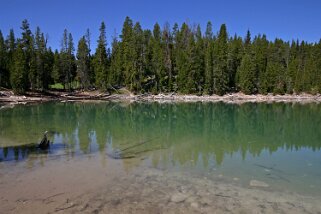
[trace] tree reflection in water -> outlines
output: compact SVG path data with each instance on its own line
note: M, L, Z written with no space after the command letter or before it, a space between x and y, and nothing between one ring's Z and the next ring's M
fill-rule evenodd
M210 159L214 159L217 165L222 164L226 155L232 156L239 152L244 160L248 154L259 157L263 150L269 151L271 154L282 148L289 151L307 148L313 151L319 151L321 146L321 134L320 130L321 118L321 109L319 104L292 104L276 103L272 104L256 103L247 103L243 105L219 103L168 103L164 104L154 103L109 103L48 103L33 105L19 105L11 109L0 109L0 161L9 160L23 160L31 156L36 160L58 153L72 158L77 155L98 154L107 158L106 151L121 149L150 139L154 140L138 147L131 152L138 154L142 150L141 155L148 156L152 161L154 165L162 164L195 164L202 162L203 166L207 167ZM41 141L41 135L46 129L54 132L50 136L54 146L46 152L40 152L31 146ZM167 148L162 151L157 148ZM158 152L149 151L154 149Z

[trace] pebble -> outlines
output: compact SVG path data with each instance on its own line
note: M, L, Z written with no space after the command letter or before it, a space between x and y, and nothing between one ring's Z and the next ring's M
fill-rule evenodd
M193 202L190 204L192 208L198 209L199 208L199 204L197 202Z
M270 186L266 183L262 181L255 180L251 180L250 182L250 186L253 187L268 187Z
M171 201L175 203L179 203L185 201L187 199L188 195L180 193L176 193L171 196Z
M184 201L188 203L192 203L196 201L197 199L197 197L195 196L191 196L189 197Z
M213 202L207 197L202 197L200 201L203 205L209 205Z

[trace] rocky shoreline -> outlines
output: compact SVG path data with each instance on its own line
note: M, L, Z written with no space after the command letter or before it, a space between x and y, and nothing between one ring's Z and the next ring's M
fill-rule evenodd
M265 102L282 102L305 103L321 103L321 94L313 95L304 93L300 94L295 94L275 95L271 94L265 95L260 94L254 95L246 95L242 93L232 93L221 96L215 95L205 95L201 96L193 95L185 95L172 93L170 94L159 94L155 95L149 94L143 94L135 95L131 93L116 94L102 93L98 91L82 92L80 91L71 93L65 92L31 93L27 93L26 95L16 95L11 91L0 91L0 103L14 104L25 103L37 103L51 101L94 101L92 100L101 101L130 101L163 102L222 102L239 104L249 102L254 102L258 103Z
M203 177L195 174L163 170L146 167L137 168L129 173L117 170L107 176L105 168L93 167L97 158L82 160L70 160L62 165L56 164L49 164L32 172L28 172L19 177L20 182L5 176L3 185L0 182L0 188L4 193L0 201L0 213L39 213L38 209L43 213L153 213L230 213L234 214L247 213L301 213L312 213L321 214L320 197L314 197L291 192L281 192L265 185L241 185L235 180L231 182L226 178L212 174ZM79 168L83 164L87 164L90 174ZM64 173L64 177L57 173L51 174L52 171ZM95 174L95 182L91 182L94 176ZM118 167L114 161L113 167Z
M130 99L141 101L139 100L146 101L163 101L192 102L219 102L234 103L257 102L298 102L302 103L313 102L317 102L317 103L321 102L321 94L315 95L306 94L292 95L287 94L285 95L275 95L271 94L265 95L257 94L259 95L246 95L242 93L235 93L231 94L227 94L223 96L213 95L209 96L209 95L200 96L194 95L185 95L169 94L147 95L137 95Z

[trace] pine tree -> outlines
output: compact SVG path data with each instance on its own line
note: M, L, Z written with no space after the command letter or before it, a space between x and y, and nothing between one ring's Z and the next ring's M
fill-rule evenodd
M203 93L205 81L205 56L204 52L205 48L204 40L202 36L200 25L198 25L197 28L196 35L196 39L194 55L194 62L195 74L196 91L194 91L200 95Z
M179 27L177 23L175 23L172 30L173 45L172 50L172 68L173 66L172 73L172 91L177 92L178 90L178 71L177 58L179 51L178 53L179 47Z
M20 42L23 48L25 49L26 53L26 54L30 54L33 48L33 36L31 31L30 28L28 21L25 18L22 22L21 31L22 29L22 37Z
M6 44L7 50L9 54L14 52L14 51L16 48L16 41L14 31L13 29L10 29L10 32L5 42L6 42Z
M221 95L225 94L229 89L228 85L229 81L229 76L227 66L228 43L228 37L226 27L226 25L222 23L219 33L215 46L216 46L214 53L216 55L214 61L214 83L213 85L214 93Z
M111 62L110 69L110 73L109 77L111 84L114 87L118 88L122 86L124 81L122 70L121 57L120 42L118 41L116 36L113 37L112 45Z
M169 23L166 23L162 32L163 55L165 74L165 75L163 83L163 87L166 92L172 91L173 85L173 65L172 61L173 43L173 39L171 34L170 29Z
M72 34L70 32L68 35L68 46L67 50L68 68L66 77L66 81L69 85L69 90L73 89L72 88L72 83L76 74L76 66L74 52L75 51Z
M306 52L306 46L303 40L300 44L298 40L297 43L297 56L298 54L297 61L297 69L295 73L294 92L296 93L300 93L303 91L304 85L303 79L304 67L305 62L307 53Z
M289 60L286 71L286 93L290 93L290 94L294 92L295 75L298 69L298 60L297 45L295 41L292 41L289 52Z
M21 31L22 29L22 37L20 42L24 51L25 55L26 65L25 69L26 69L25 73L27 73L27 79L28 77L27 83L26 90L30 85L33 90L35 87L36 59L35 60L34 49L34 39L28 22L25 18L22 22Z
M267 76L266 77L266 81L267 85L265 86L268 93L281 94L283 94L285 91L285 85L283 79L282 73L286 71L285 70L283 66L279 63L278 62L268 61L266 71Z
M320 68L321 62L321 58L320 60L321 55L320 50L321 52L321 41L320 39L319 43L315 43L312 47L312 45L310 45L310 53L309 57L311 61L311 69L307 68L307 70L310 70L310 73L311 85L308 91L312 94L316 94L317 93L321 90L320 86L321 86Z
M94 65L93 63L94 69L96 86L99 88L103 89L107 89L109 82L109 80L107 80L108 74L108 65L107 50L106 45L107 47L106 31L106 27L104 22L102 22L99 30L100 32L98 43L94 57L93 62L94 60Z
M266 84L266 71L268 55L268 47L269 43L267 40L265 35L262 36L262 38L259 34L258 36L254 38L253 42L252 49L254 56L253 55L254 61L255 69L256 78L255 76L256 86L259 93L267 93L265 92L264 91L264 87L262 88L263 90L261 90L261 86L267 85Z
M16 94L24 94L28 87L28 77L27 68L28 66L26 62L26 54L23 48L24 48L23 44L19 43L17 48L14 53L13 58L13 62L11 74L10 79L13 90Z
M7 55L7 70L8 74L4 76L7 76L6 80L2 80L7 84L5 86L9 88L11 87L11 82L10 77L11 79L11 73L13 73L13 66L14 62L13 59L13 55L16 49L16 41L13 29L10 29L10 32L5 42Z
M93 65L93 56L91 54L91 34L89 28L86 30L85 37L86 42L89 52L89 74L88 72L89 78L89 84L91 87L94 86L95 82L95 75Z
M188 44L185 50L186 54L186 64L184 74L185 72L184 81L185 81L183 90L181 91L187 94L195 94L197 91L197 66L196 51L195 38L192 32L188 35L187 44Z
M163 53L162 51L161 34L160 26L156 23L153 30L153 35L151 39L152 56L151 63L151 71L153 74L153 93L158 93L164 91L163 85L164 86L166 86L166 83L164 82L165 76L165 71Z
M85 37L85 39L89 52L90 55L91 47L91 34L89 28L87 28L86 33L84 37Z
M64 87L65 90L68 83L67 79L68 69L68 33L67 29L64 29L63 36L61 42L60 56L59 58L60 66L59 66L61 70L61 74L59 75L62 81L62 83Z
M281 94L285 93L286 89L286 82L285 75L287 62L286 58L287 56L285 47L288 46L280 39L275 39L274 44L270 43L269 50L270 54L269 54L266 74L267 74L268 81L267 81L269 86L268 88L268 92L276 94Z
M153 67L152 62L152 56L153 52L152 43L152 32L149 30L144 30L143 33L143 45L142 50L143 48L142 57L144 69L143 72L142 88L142 92L152 92L155 87L154 88L155 82L155 78L154 74L155 74L152 68Z
M239 80L239 87L243 93L248 94L252 94L256 92L255 79L255 66L252 57L249 53L246 53L242 59L241 64L238 70Z
M134 85L133 85L135 77L136 71L136 59L135 40L133 30L133 24L132 20L128 17L126 17L126 18L123 25L121 39L122 39L121 46L121 56L122 70L126 79L124 81L126 86L129 90L134 91L135 89Z
M205 34L205 52L204 57L205 69L204 80L205 78L204 93L207 94L212 94L213 92L212 84L213 82L213 38L212 23L208 21Z
M34 47L33 48L29 55L28 53L26 59L27 59L28 77L28 86L31 90L35 90L37 87L37 58ZM34 43L34 40L31 41Z
M85 36L84 36L79 40L78 44L77 55L77 75L83 89L88 89L90 84L90 51Z
M229 87L231 91L237 91L237 85L239 81L237 74L238 73L237 71L241 63L241 62L243 55L243 45L242 38L237 36L238 35L234 35L234 37L230 39L229 46L227 63L229 76Z
M74 53L74 47L72 35L71 33L68 33L67 29L65 29L63 35L61 42L60 58L59 60L60 62L60 66L62 74L60 76L63 81L64 89L68 88L68 90L72 90L72 83L74 76L75 78L76 67Z
M254 54L251 41L251 35L249 30L248 29L247 34L244 43L244 52L243 50L244 55L241 61L240 67L238 68L237 72L238 80L237 84L241 91L246 94L252 94L256 92L257 90L256 84L257 80L256 75L256 67L254 59Z
M44 71L43 76L43 87L44 89L48 89L49 88L49 84L53 84L54 82L52 76L53 69L54 63L54 54L50 47L46 49L44 56ZM47 39L46 40L47 42Z
M2 86L6 87L8 86L7 82L9 77L8 64L8 58L5 43L3 35L1 31L0 32L0 87Z
M46 40L43 33L42 34L39 27L37 27L35 35L35 49L34 54L36 62L35 64L36 64L35 81L36 88L40 89L44 90L42 89L48 88L48 81L47 81L50 75L48 75L49 71L45 69L46 63L46 52L47 54Z
M143 31L139 22L136 22L133 29L133 38L134 58L134 67L132 75L132 83L131 81L132 90L136 92L142 92L144 91L142 86L143 80L144 71L145 67L144 62L144 35Z
M63 83L64 79L63 71L61 66L62 64L60 59L60 55L57 50L56 50L54 54L54 56L52 72L51 76L55 83Z
M251 45L251 34L249 30L247 30L247 32L244 43L244 50L246 53L250 53Z
M190 64L189 57L188 48L190 45L190 40L189 42L191 32L187 24L183 23L181 27L181 30L177 33L176 60L177 72L178 78L177 76L178 90L182 93L188 93L188 88L186 87L187 79L190 68Z
M315 53L314 57L317 69L314 72L315 86L313 92L314 93L321 93L321 70L320 72L321 64L321 38L318 43L319 44L315 44L315 47L314 45L313 49Z
M304 66L303 81L304 82L303 91L305 91L309 93L314 93L314 95L317 91L317 83L316 85L317 78L314 74L317 69L316 64L316 60L313 59L313 56L311 52L310 52L308 56Z

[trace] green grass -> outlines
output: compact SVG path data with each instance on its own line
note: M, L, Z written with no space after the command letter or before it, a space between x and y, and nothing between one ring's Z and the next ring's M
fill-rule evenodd
M51 89L60 89L58 90L64 89L64 87L62 83L56 83L49 86ZM74 80L71 84L71 88L74 89L76 89L80 87L80 86L79 82L75 81ZM68 89L68 85L66 85L66 89Z
M64 89L63 84L59 83L58 83L48 86L52 89Z

